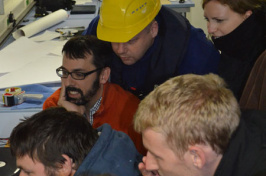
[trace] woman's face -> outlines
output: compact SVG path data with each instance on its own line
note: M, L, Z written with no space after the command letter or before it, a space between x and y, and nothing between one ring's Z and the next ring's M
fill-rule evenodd
M252 14L252 11L248 11L244 14L240 14L236 12L235 12L227 5L222 4L216 0L214 0L207 3L204 8L204 15L207 21L207 24L208 32L212 37L217 38L226 35L230 33L235 29L248 17Z

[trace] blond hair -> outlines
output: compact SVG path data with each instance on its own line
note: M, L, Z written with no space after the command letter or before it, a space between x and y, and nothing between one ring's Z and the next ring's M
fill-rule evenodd
M187 150L189 145L200 144L209 144L217 154L222 154L225 150L232 134L236 129L239 123L240 117L240 112L238 103L230 90L226 88L225 82L221 78L214 74L200 75L187 74L170 79L158 87L147 96L140 104L134 118L134 127L136 131L141 132L148 128L160 133L165 136L169 146L181 157Z

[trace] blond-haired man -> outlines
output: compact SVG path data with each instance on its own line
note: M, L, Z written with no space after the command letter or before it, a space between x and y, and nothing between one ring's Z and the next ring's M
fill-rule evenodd
M139 164L139 168L144 176L160 175L173 176L250 176L260 173L261 174L265 173L266 159L266 137L266 112L243 112L242 117L237 101L230 90L226 88L225 82L219 77L213 74L204 75L204 76L189 74L170 79L158 87L147 96L140 104L135 116L134 122L136 130L142 133L144 145L148 151L141 164Z

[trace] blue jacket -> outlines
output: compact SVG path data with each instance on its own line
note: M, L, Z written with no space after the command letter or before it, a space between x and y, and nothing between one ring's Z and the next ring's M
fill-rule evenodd
M136 176L140 175L138 168L138 163L142 161L142 156L137 151L132 141L125 133L113 130L108 124L104 124L97 129L101 133L96 143L93 147L80 166L75 174L76 175L81 175L84 173L91 175L95 175L107 173L112 174L116 176Z
M188 20L178 13L169 8L163 6L155 19L159 24L159 33L155 39L154 43L140 60L134 64L129 66L123 64L120 58L114 55L111 68L111 82L116 83L123 87L123 88L132 92L140 98L143 98L157 86L172 77L179 75L191 73L198 74L217 73L218 65L220 59L220 55L213 45L206 37L203 31L195 28L190 24ZM99 16L90 23L87 29L83 33L83 35L91 34L96 36L96 32Z

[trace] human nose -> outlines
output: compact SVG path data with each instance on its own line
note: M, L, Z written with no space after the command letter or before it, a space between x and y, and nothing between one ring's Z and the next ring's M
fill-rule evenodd
M210 34L214 34L217 30L217 25L215 23L209 22L207 23L208 33Z
M154 156L148 151L146 157L145 162L146 170L151 171L155 171L159 169L156 161Z

